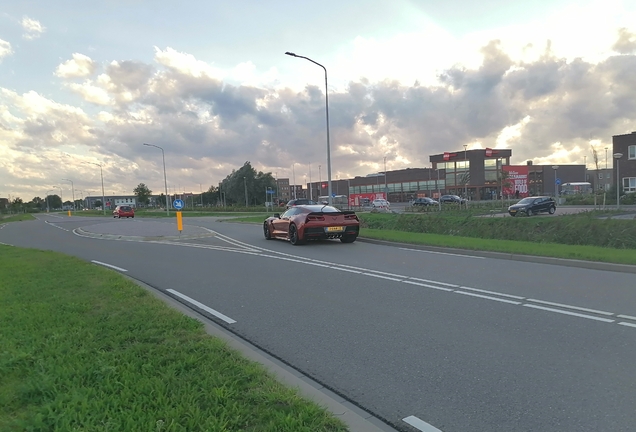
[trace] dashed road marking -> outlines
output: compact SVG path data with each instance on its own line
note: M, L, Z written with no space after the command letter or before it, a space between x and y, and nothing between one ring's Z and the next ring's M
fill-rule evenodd
M551 302L533 299L528 298L526 301L554 306L571 309L603 315L611 316L614 313L580 307Z
M574 312L567 311L535 305L529 304L525 303L527 304L523 304L524 307L528 307L557 313L589 319L594 320L610 323L614 322L614 320L606 318L597 317L589 315L582 314Z
M428 423L415 416L409 416L401 419L406 423L423 432L442 432L440 429L436 428Z
M468 292L456 290L455 293L474 297L491 300L505 303L517 305L521 304L521 302L504 299L485 295Z
M179 292L172 289L167 289L167 291L180 298L188 302L218 318L230 324L236 323L236 321L229 317L191 298Z
M123 272L127 272L127 270L113 265L98 261L94 260L91 260L91 262L96 264L100 265L116 270Z
M462 254L450 253L433 251L416 249L404 248L398 248L401 250L412 252L426 253L433 254L445 255L454 256L473 259L485 259L485 257Z

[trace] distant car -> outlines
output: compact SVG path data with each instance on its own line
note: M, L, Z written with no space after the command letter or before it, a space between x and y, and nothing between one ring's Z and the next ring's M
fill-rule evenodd
M116 218L120 218L124 217L129 218L134 218L134 210L131 206L123 205L118 205L113 212L113 217Z
M286 207L288 209L295 206L302 205L314 205L319 204L315 202L315 201L303 198L301 199L293 199L287 202Z
M546 196L539 196L535 197L528 197L524 198L517 203L509 207L508 211L511 216L515 216L520 213L525 213L528 217L539 213L546 212L550 214L554 214L556 210L556 202L552 197Z
M428 197L420 197L422 198L417 198L410 204L413 206L422 206L437 205L440 203L439 202Z
M273 239L281 239L289 241L293 245L300 245L309 240L328 239L338 238L342 243L352 243L358 238L360 222L354 211L342 211L332 206L324 205L302 205L291 207L281 214L277 213L265 220L263 226L264 237L268 240Z
M374 199L372 203L372 208L389 209L390 209L390 202L384 199Z
M442 203L457 203L462 204L466 202L466 200L456 195L444 195L440 197L439 202Z

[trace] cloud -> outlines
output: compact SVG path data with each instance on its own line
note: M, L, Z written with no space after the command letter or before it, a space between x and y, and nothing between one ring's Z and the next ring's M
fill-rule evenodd
M10 43L1 39L0 40L0 61L5 57L10 55L13 54L13 51Z
M630 31L626 28L620 28L618 31L619 38L612 47L612 49L619 53L624 54L632 54L636 52L636 33Z
M46 28L38 21L24 16L20 23L26 33L22 34L24 39L31 40L39 38L41 34L45 32Z
M308 85L300 89L256 85L254 68L248 62L224 71L187 53L155 48L154 62L113 60L95 77L95 62L79 54L58 67L59 76L85 78L82 82L66 83L66 87L99 108L99 112L59 103L33 91L22 94L0 89L0 139L7 143L10 163L30 163L36 159L48 170L54 165L42 160L63 150L72 155L64 163L81 174L75 187L89 189L97 178L81 167L84 160L107 161L104 174L107 184L120 194L142 182L159 191L162 181L160 158L141 143L150 142L165 148L169 181L175 185L214 184L249 159L258 171L277 172L279 177L289 177L294 162L298 180L311 162L314 180L318 178L316 165L326 165L325 94L322 85ZM606 57L601 60L564 58L552 42L533 47L537 55L530 59L511 56L502 40L492 39L477 50L480 60L475 66L450 64L439 72L434 83L405 83L399 80L362 78L350 81L344 88L329 91L330 131L333 177L345 178L380 170L386 155L388 169L430 166L429 154L481 147L504 147L513 149L513 162L582 163L591 139L609 144L612 135L636 129L636 55L625 53ZM0 165L0 183L36 182L26 170L22 179L15 169L7 181ZM239 79L231 79L236 69L245 74Z
M55 75L62 78L84 78L92 75L95 73L97 66L96 62L87 56L79 53L74 53L71 59L59 65L55 71Z

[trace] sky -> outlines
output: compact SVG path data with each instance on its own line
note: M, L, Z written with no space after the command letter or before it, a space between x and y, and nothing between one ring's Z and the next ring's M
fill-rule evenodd
M325 0L321 2L260 0L174 2L137 0L99 2L31 0L0 0L0 197L17 196L27 201L63 190L66 198L73 184L76 196L101 195L100 168L101 163L106 194L129 194L141 182L157 193L164 191L162 153L144 142L164 148L169 193L206 190L249 161L256 170L301 183L327 179L327 132L325 114L325 77L323 69L307 60L284 55L288 51L310 58L327 68L332 179L347 179L386 170L428 167L430 154L490 147L512 149L512 164L583 164L593 170L592 146L598 150L601 168L612 136L636 131L636 3L632 0L540 0L531 2L448 0L341 1Z

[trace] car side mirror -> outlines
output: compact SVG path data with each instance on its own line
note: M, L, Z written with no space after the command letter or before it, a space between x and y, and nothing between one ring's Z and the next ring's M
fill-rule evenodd
M274 217L276 218L280 218L280 214L278 213L274 213Z

